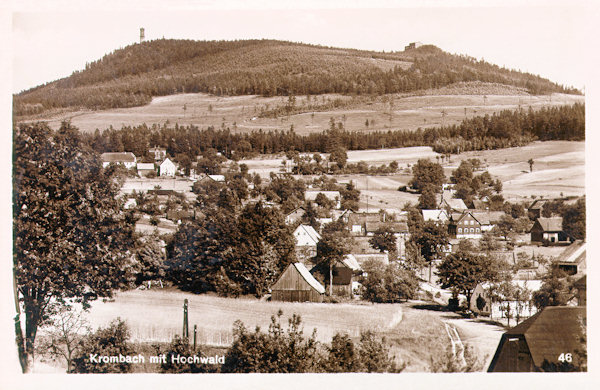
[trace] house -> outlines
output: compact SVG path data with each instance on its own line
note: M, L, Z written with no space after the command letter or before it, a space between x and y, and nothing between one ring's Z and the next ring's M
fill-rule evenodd
M482 238L482 224L474 217L473 213L468 211L469 212L457 213L451 214L448 226L448 232L451 238L464 239L469 239L471 238L478 239Z
M532 215L534 219L535 218L539 218L542 216L541 212L542 214L543 207L546 202L545 200L539 199L538 200L534 200L528 208L528 213Z
M562 217L545 218L541 217L536 220L530 231L531 237L531 242L537 242L546 245L554 245L560 243L564 243L567 241L567 237L562 228Z
M556 371L566 365L571 365L576 368L583 364L580 353L586 349L583 325L586 321L586 306L554 306L545 308L540 312L503 334L487 372L527 372Z
M311 226L302 224L297 227L293 233L293 235L296 240L296 252L299 258L304 259L310 258L316 255L317 244L321 238L320 234Z
M440 201L438 208L446 210L448 213L455 212L462 212L468 209L463 200L458 198L442 198Z
M159 175L161 176L165 176L174 177L177 169L174 163L168 158L167 158L160 164L159 169Z
M301 263L294 263L288 265L275 283L271 288L271 298L275 301L304 302L322 302L325 289L310 273L306 267Z
M136 167L136 156L131 152L118 152L114 153L111 152L107 153L102 153L101 157L103 166L105 168L111 164L118 164L123 165L128 169Z
M406 249L405 248L406 242L409 238L409 231L408 226L406 222L365 222L365 231L367 236L373 236L375 232L382 228L387 228L393 233L396 238L396 244L398 256L402 257L405 256Z
M289 212L285 217L285 223L288 224L294 224L300 220L304 215L306 211L303 207L299 207Z
M586 270L586 242L581 240L576 240L563 251L558 257L557 266L570 275L583 274Z
M333 296L353 298L353 284L355 281L355 276L360 275L362 271L358 262L354 256L350 254L344 256L343 261L336 261L331 270L332 276L332 281L331 292ZM324 276L328 275L329 271L329 267L325 263L320 263L311 269L311 274L319 273Z
M154 163L138 163L137 166L137 171L139 176L146 176L154 172L155 173L156 171Z
M433 221L437 223L443 224L449 220L449 216L447 212L445 210L439 209L423 209L422 212L423 217L424 221Z
M350 231L353 235L361 236L365 236L367 234L366 229L366 222L381 222L385 218L385 214L375 213L351 213L348 217L348 223Z
M166 149L155 147L150 149L149 148L148 153L153 157L155 161L161 161L165 159L166 157Z
M311 190L307 190L305 193L305 200L308 201L314 202L319 194L323 194L326 198L334 202L334 209L341 209L341 196L339 191L331 191Z
M470 211L471 215L480 223L482 232L491 231L501 219L503 215L506 214L502 211Z

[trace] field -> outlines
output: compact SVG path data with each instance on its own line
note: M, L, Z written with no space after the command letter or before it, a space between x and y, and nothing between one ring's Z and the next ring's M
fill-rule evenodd
M239 318L251 331L257 326L266 331L272 315L280 309L283 311L282 324L287 328L287 319L294 313L301 315L304 333L307 338L316 327L318 341L328 344L335 333L343 331L356 340L362 330L370 329L385 337L396 362L407 362L406 372L418 372L429 371L432 359L437 360L444 355L449 345L449 341L445 328L445 322L456 327L463 341L474 347L481 359L493 353L501 336L502 328L476 321L468 324L453 313L422 309L422 302L398 304L370 304L361 302L337 304L270 302L247 297L239 299L223 298L210 295L197 295L174 290L137 290L118 293L113 302L95 302L88 316L93 327L104 326L119 315L131 328L133 342L167 342L176 334L182 334L183 300L189 299L189 316L190 332L194 324L198 325L199 343L214 346L227 346L232 342L232 323Z
M585 194L585 142L559 141L533 142L526 147L468 152L452 156L449 162L442 162L445 173L448 178L464 159L477 158L486 166L492 176L501 180L503 184L503 196L513 202L531 200L531 196L550 198L565 196L580 196ZM408 148L355 151L348 151L348 162L364 161L371 165L388 164L393 161L399 162L400 173L382 176L352 175L339 175L335 178L340 182L352 181L361 192L360 208L366 210L368 201L368 210L377 210L381 209L400 210L406 202L416 203L419 195L397 191L398 187L408 184L412 176L409 166L413 165L422 157L438 162L436 153L429 147L413 147ZM250 172L254 172L266 177L272 172L279 172L283 156L262 156L254 159L239 161L248 165ZM529 166L527 162L531 157L534 161L533 172L529 172Z
M63 120L70 119L72 124L85 132L107 129L111 125L115 128L145 124L198 125L201 129L212 125L216 128L227 127L234 132L246 132L261 129L265 130L288 129L293 125L298 134L321 132L329 127L330 118L334 118L336 122L343 122L347 131L395 130L400 129L409 130L458 123L466 117L485 115L507 109L514 110L520 107L526 108L568 104L585 101L583 96L556 94L549 96L530 96L515 88L485 85L472 87L452 86L437 90L422 91L411 95L387 95L379 97L364 97L356 98L340 95L327 95L311 96L309 103L306 96L296 96L296 107L311 104L323 104L338 99L345 103L342 107L320 111L306 111L293 115L270 118L259 118L261 109L270 110L287 105L287 97L263 97L252 95L244 96L222 97L205 94L180 94L154 98L150 104L140 107L94 111L65 112L47 117L40 117L35 120L46 120L55 129ZM388 103L393 98L393 105Z

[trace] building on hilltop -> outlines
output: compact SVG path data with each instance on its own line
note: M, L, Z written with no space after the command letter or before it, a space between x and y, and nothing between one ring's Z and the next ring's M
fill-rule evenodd
M405 51L408 50L418 48L424 45L420 42L412 42L408 44L410 45L405 46Z

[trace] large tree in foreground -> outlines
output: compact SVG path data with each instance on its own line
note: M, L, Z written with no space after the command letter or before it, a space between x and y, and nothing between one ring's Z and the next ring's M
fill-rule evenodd
M15 297L18 301L15 328L20 360L24 373L31 369L37 331L58 306L77 301L85 303L100 296L110 296L113 289L117 288L124 279L124 265L130 254L127 248L133 248L133 216L123 213L118 194L121 184L111 168L104 169L97 155L82 144L77 130L64 123L56 133L44 124L22 126L13 133L13 219L14 245L13 252L15 287ZM21 309L25 316L25 331L21 325Z

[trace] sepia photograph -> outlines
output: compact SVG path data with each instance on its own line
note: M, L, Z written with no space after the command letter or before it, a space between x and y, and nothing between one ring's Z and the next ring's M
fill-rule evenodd
M584 385L596 379L588 365L588 222L594 194L593 126L586 133L586 100L595 93L590 70L597 57L591 37L600 9L595 1L295 1L110 1L86 3L69 1L24 1L2 11L7 52L6 97L6 155L5 248L13 254L3 267L4 370L12 388L98 378L117 383L141 380L148 386L177 387L169 378L220 388L261 388L342 383L353 389L402 383L425 389L442 380L452 387L466 388L472 380L494 389L515 381L514 373L530 373L524 383Z

